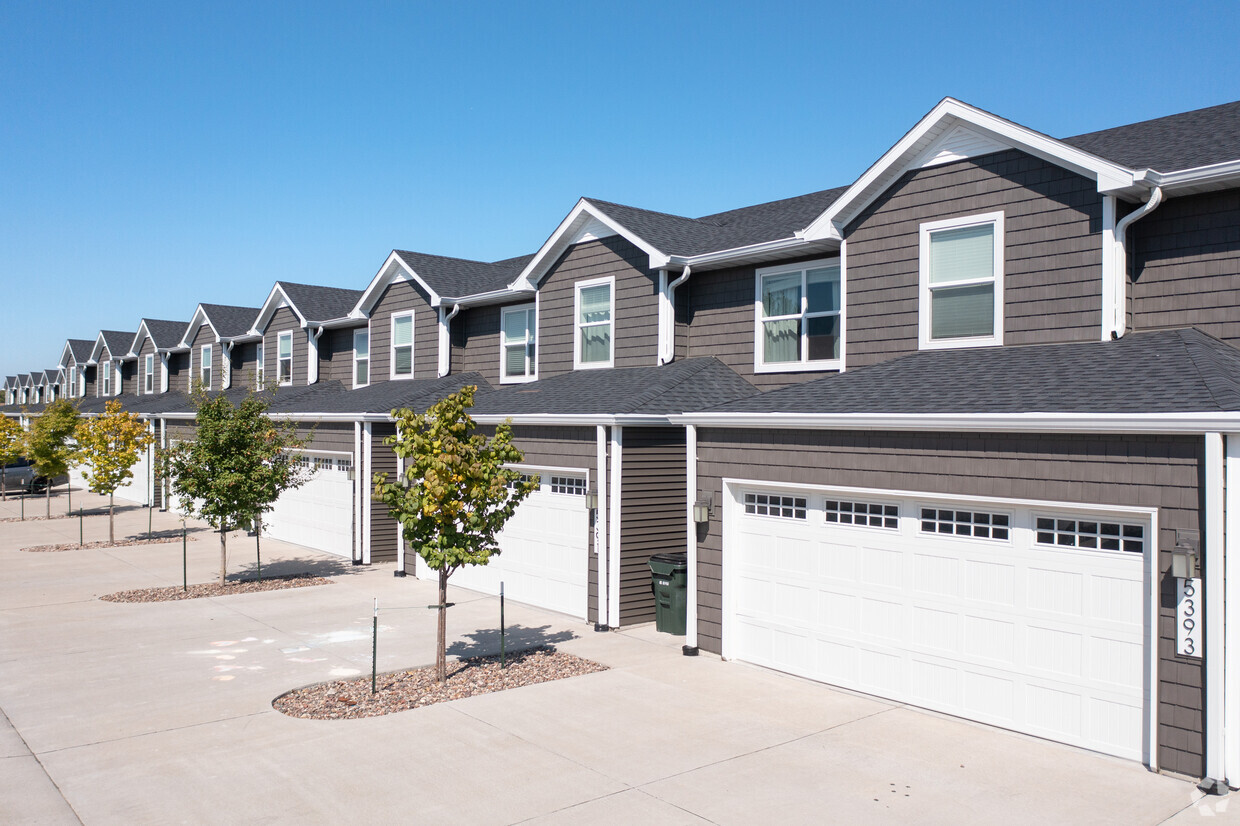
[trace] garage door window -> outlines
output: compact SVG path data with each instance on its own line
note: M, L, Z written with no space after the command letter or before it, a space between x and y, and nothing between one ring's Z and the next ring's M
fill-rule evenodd
M802 520L806 520L807 500L803 497L785 496L773 494L746 493L744 497L745 513L750 514Z
M951 534L956 536L1002 540L1006 541L1009 537L1010 518L1007 514L928 508L921 508L921 532L926 533Z
M558 476L554 475L550 477L552 493L584 496L586 492L586 479L582 477Z
M889 529L898 529L898 520L899 510L898 506L873 503L827 500L825 504L825 518L828 523L848 524Z
M1037 522L1037 544L1081 548L1144 553L1144 526L1124 523L1038 517Z

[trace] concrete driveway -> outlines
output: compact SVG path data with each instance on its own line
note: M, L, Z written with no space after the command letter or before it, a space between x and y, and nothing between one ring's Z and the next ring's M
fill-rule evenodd
M561 615L510 604L506 613L514 646L547 641L611 667L604 672L367 720L327 722L289 719L270 708L273 697L293 687L369 671L372 599L380 600L379 669L392 670L433 661L433 586L410 578L393 578L391 565L356 569L324 554L268 540L262 546L271 570L314 570L335 578L332 586L160 604L113 604L96 598L117 590L180 583L181 544L42 554L21 552L28 545L77 539L77 520L0 524L0 823L229 823L272 822L547 823L1056 822L1125 823L1196 822L1203 814L1238 819L1227 798L1202 798L1193 785L1133 764L852 694L709 656L683 658L677 640L645 627L607 635ZM458 589L449 622L453 653L470 654L497 649L498 601ZM190 582L211 580L219 553L215 536L202 531L188 546ZM252 567L253 539L236 535L230 570ZM146 530L146 510L132 509L119 516L118 535ZM87 518L87 539L106 537L106 517ZM156 530L180 524L174 515L155 513Z

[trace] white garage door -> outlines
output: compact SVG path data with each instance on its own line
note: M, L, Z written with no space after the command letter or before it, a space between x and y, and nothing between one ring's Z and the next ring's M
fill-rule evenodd
M264 519L264 536L352 558L352 483L346 474L352 466L352 459L347 454L304 452L300 461L306 466L314 467L314 475L301 487L284 493Z
M744 483L732 486L726 501L724 652L728 656L856 690L1123 757L1143 758L1146 609L1144 553L1150 548L1149 515L1114 515L1096 511L938 500L920 497L886 498L878 494L774 489Z
M151 468L149 451L143 450L138 460L131 468L133 476L128 481L117 488L114 495L115 499L139 503L144 505L148 503L147 492L149 488L148 474Z
M492 557L487 566L467 566L455 571L448 584L496 595L502 580L506 598L567 614L582 619L586 619L588 598L588 542L589 516L584 499L588 485L585 471L548 470L522 467L523 471L540 475L540 488L522 502L499 536L501 554ZM434 580L436 576L419 558L417 562L417 577Z

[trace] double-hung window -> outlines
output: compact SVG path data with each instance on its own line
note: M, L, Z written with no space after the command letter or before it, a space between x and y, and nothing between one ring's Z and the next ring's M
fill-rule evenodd
M202 346L200 352L201 357L200 372L200 377L203 387L208 390L212 389L212 360L213 350L212 345L208 344Z
M603 368L612 367L614 354L613 307L614 279L609 278L578 282L575 291L575 316L576 334L574 342L574 368Z
M260 339L257 345L256 354L255 379L256 388L260 390L263 388L265 356L265 339Z
M148 354L144 357L143 374L144 372L143 384L145 394L152 394L154 391L154 354Z
M70 368L69 373L69 378L67 388L67 394L69 397L73 397L77 395L77 375L76 366Z
M413 352L414 334L414 320L412 311L393 314L391 318L391 334L390 375L392 379L413 377L414 356Z
M367 386L369 382L369 328L355 329L353 336L353 359L354 367L353 384L354 388Z
M1003 343L1003 298L1004 216L1001 212L922 224L920 228L919 285L919 342L922 349L998 345Z
M285 331L278 334L278 384L283 385L291 385L293 381L292 375L293 371L293 331Z
M533 380L536 376L536 307L532 304L502 309L501 334L501 379L506 382L516 382Z
M111 382L110 378L111 368L111 361L100 363L100 394L105 397L111 395Z
M767 372L839 368L841 363L842 313L841 269L838 259L762 269L757 272L755 371Z

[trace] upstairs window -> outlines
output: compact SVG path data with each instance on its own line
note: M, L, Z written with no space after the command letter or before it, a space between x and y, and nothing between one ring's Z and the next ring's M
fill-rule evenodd
M208 390L212 389L212 346L208 344L201 347L200 353L201 357L200 370L200 377L203 387Z
M110 379L111 369L111 361L100 363L100 384L99 382L100 395L105 396L111 395L111 383Z
M536 378L535 361L536 333L536 305L525 305L520 307L505 308L502 312L501 333L501 376L503 381L527 381Z
M143 374L144 372L143 384L145 394L152 394L154 391L154 354L147 354L144 359Z
M391 334L390 373L392 378L411 378L413 374L413 341L414 321L412 311L391 315Z
M1001 212L922 224L920 230L920 283L919 340L922 349L1000 345L1003 339L1003 282L1004 220Z
M369 329L359 329L353 332L354 366L353 387L366 387L369 382Z
M291 385L293 368L292 335L291 331L280 332L278 339L278 384L283 385Z
M613 366L614 347L612 302L614 279L608 278L577 283L575 298L576 333L574 345L575 368L604 368Z
M841 269L837 259L758 270L756 305L757 321L755 369L759 372L775 372L814 369L839 368L841 359L842 312Z
M265 351L265 338L259 341L256 352L255 380L257 389L262 389L264 377Z
M77 377L76 366L70 368L69 372L68 387L67 393L71 397L77 395Z

